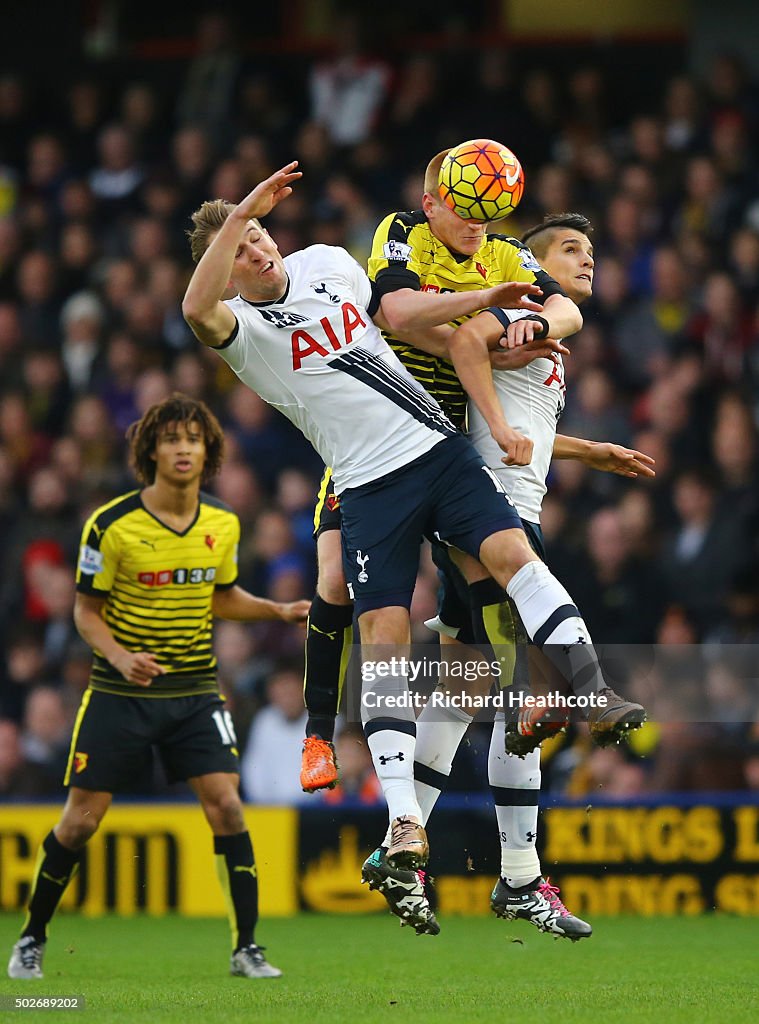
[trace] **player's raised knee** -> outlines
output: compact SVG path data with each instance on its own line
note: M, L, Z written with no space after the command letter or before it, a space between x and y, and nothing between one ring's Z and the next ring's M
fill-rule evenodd
M480 548L480 561L501 586L505 587L511 578L528 562L539 560L530 546L526 535L522 529L510 529L493 534L484 540Z

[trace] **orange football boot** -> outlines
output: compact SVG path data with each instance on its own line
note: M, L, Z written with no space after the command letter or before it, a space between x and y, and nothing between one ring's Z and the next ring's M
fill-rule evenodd
M300 782L304 792L314 792L320 789L332 789L337 785L338 777L338 767L333 744L317 736L305 737L303 745L300 778Z

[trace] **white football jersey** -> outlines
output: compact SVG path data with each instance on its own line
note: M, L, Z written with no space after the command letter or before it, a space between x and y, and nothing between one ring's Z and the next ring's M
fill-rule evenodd
M484 419L470 400L468 407L469 436L486 463L497 475L517 509L521 518L533 523L539 523L542 501L547 489L546 482L551 460L558 420L564 407L565 381L563 361L558 353L549 358L539 358L521 369L512 371L494 370L493 377L496 390L509 425L534 441L532 461L526 466L506 466L501 460L505 454L494 440ZM527 315L527 311L506 309L499 312L512 322Z
M371 283L362 269L344 249L318 244L287 256L284 261L289 281L285 296L279 301L254 303L238 296L226 302L238 321L232 339L216 350L244 383L286 416L302 431L327 465L332 467L335 491L360 486L404 466L456 432L435 401L408 372L389 347L366 311L371 301Z

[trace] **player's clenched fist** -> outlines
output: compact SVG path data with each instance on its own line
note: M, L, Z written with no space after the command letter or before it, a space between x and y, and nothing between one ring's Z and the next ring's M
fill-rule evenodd
M522 466L530 464L533 451L533 441L529 438L509 426L493 431L493 437L505 454L502 460L507 466Z
M123 654L112 661L113 667L128 681L139 686L149 687L153 679L164 672L164 668L158 663L153 655L145 652L131 652L125 650Z
M286 603L281 606L281 616L283 621L291 623L296 623L305 622L308 616L311 606L311 602L307 600L301 600L289 603Z
M502 348L512 349L529 344L543 337L543 326L537 320L526 318L511 322L499 343Z

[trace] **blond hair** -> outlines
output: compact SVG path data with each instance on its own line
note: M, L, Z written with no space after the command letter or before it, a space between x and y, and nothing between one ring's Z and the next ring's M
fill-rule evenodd
M423 188L425 194L430 193L436 200L440 200L439 186L439 174L444 159L451 150L445 149L434 156L427 166L425 171Z
M193 213L191 219L194 225L194 229L186 232L190 244L192 258L195 263L199 262L211 242L213 237L222 227L232 212L236 209L236 205L224 199L217 199L203 202L200 208ZM257 219L251 218L254 224L261 230L261 226Z

